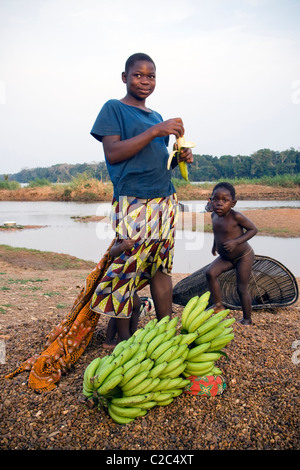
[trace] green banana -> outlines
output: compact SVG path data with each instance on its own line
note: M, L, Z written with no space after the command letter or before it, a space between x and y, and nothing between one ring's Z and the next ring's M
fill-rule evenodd
M144 329L148 329L147 330L151 329L155 327L158 321L157 318L155 318L151 319L145 326Z
M224 327L219 326L219 324L217 324L214 328L210 329L207 333L203 334L200 336L195 340L195 344L199 345L200 344L210 342L215 338L223 333L225 329Z
M181 384L182 379L181 377L177 377L175 378L171 378L170 382L167 383L164 388L165 391L171 389L177 388L179 384Z
M204 310L195 318L193 320L190 324L188 328L189 333L190 332L194 332L195 331L204 323L211 317L214 311L213 309L206 309L208 310Z
M182 394L183 393L183 389L182 388L179 388L175 389L168 389L168 392L171 393L173 398L178 396Z
M180 357L181 357L185 360L187 357L189 353L189 349L187 344L180 344L177 346L179 346L177 350L174 354L172 358L174 360ZM181 340L180 341L181 343Z
M191 333L183 334L180 342L179 345L186 344L188 345L194 342L194 340L198 337L198 333L196 332Z
M152 359L148 358L146 359L144 359L141 363L141 371L146 370L149 372L153 367L154 365L154 361Z
M191 327L192 323L204 312L208 304L208 302L207 301L199 303L199 300L196 306L191 312L188 317L186 323L186 327L187 331L192 332Z
M223 318L229 313L229 309L228 309L217 313L203 323L195 332L196 332L198 336L201 336L206 333L220 323Z
M210 361L198 363L187 361L185 362L186 366L186 369L191 370L200 371L205 370L210 367L212 366L213 368L214 364L214 361Z
M225 329L221 334L220 336L224 336L229 334L233 332L233 328L231 327L227 328L225 328Z
M142 409L147 409L147 410L152 408L157 405L157 402L152 400L151 402L150 400L139 404L139 407Z
M104 383L108 380L109 380L117 375L121 374L124 375L124 366L122 365L123 366L119 366L113 369L113 370L106 378L103 383Z
M156 327L160 327L162 324L167 323L169 322L170 318L170 317L171 316L167 315L163 317L156 323Z
M158 333L159 332L159 328L155 327L154 328L147 330L147 332L146 336L145 336L143 341L146 343L150 343L155 337Z
M172 329L172 328L177 326L179 319L179 317L173 317L167 324L166 326L166 330Z
M179 346L177 345L176 345L169 347L169 348L155 360L155 365L156 365L162 362L166 361L168 362L172 356L177 350Z
M132 359L135 359L137 363L142 362L147 356L147 351L145 350L140 351L138 350L132 357Z
M189 383L190 385L190 380L182 378L181 377L181 381L182 382L178 383L177 388L183 388L187 386Z
M234 339L234 335L233 333L228 335L216 337L215 339L211 341L211 345L209 349L206 351L212 351L219 350L225 347L230 341Z
M186 330L186 321L190 313L196 305L199 298L198 296L193 296L195 297L191 297L185 306L182 312L181 321L182 328Z
M108 406L108 412L110 416L113 420L114 421L119 424L127 424L133 421L134 421L135 418L122 417L113 412L113 411L111 408L111 406Z
M151 399L155 400L159 405L159 402L163 402L171 398L172 398L172 393L171 391L165 392L157 391L156 393L155 391L153 398Z
M83 382L90 387L91 386L90 381L90 379L94 376L96 371L100 364L101 364L102 360L100 357L97 357L89 363L90 364L86 367L83 378Z
M122 392L130 390L135 387L137 386L148 376L149 372L147 370L143 370L145 371L140 372L132 378L124 385L122 385Z
M110 403L110 407L113 412L117 415L123 417L131 418L135 418L140 415L139 414L142 408L136 407L121 407L113 403Z
M84 386L82 392L85 397L90 398L93 396L93 391L91 391L87 390Z
M117 344L113 350L112 354L110 355L116 358L123 350L126 346L128 346L127 340L123 340Z
M145 337L148 333L149 330L145 329L146 328L141 328L138 334L136 335L135 336L134 343L142 343Z
M200 354L208 350L211 344L209 341L208 343L204 343L196 346L190 349L189 349L188 353L187 358L188 361L199 354Z
M170 383L172 379L169 377L163 379L159 379L159 381L155 387L153 389L152 387L152 392L160 391L164 391L166 386Z
M165 322L161 324L157 327L158 333L159 334L160 334L166 331L166 330L168 323L169 322Z
M220 358L222 354L217 352L204 352L194 357L190 359L189 358L189 362L197 363L211 361L216 361Z
M170 361L166 367L164 368L163 373L163 374L167 374L177 368L183 363L184 359L181 357L178 358Z
M174 399L173 398L172 396L170 399L169 397L169 399L165 401L161 401L156 404L159 406L166 406L172 403Z
M132 396L114 397L111 399L111 403L113 403L119 406L124 406L137 405L142 403L146 401L152 400L154 397L154 393L150 393L148 394L143 394Z
M176 378L181 374L183 373L186 368L186 364L184 360L179 366L175 368L171 371L167 373L163 373L158 377L163 378L169 377L172 378Z
M106 365L102 368L99 369L101 370L97 370L96 374L93 378L92 381L92 385L95 390L97 390L102 384L108 375L114 370L116 366L115 362L113 362Z
M149 373L148 377L155 378L159 376L164 370L168 364L168 363L169 362L165 361L159 364L154 366L149 372Z
M156 348L163 344L164 338L166 336L167 332L163 332L153 338L148 345L146 350L147 354L147 357L151 357L153 352L157 349Z
M223 371L222 373L222 370L217 367L213 367L213 369L211 371L211 375L222 375Z
M123 375L122 374L118 374L120 375L116 376L109 380L104 382L97 390L97 393L104 396L108 394L110 392L115 388L116 388L122 379Z
M163 340L164 342L167 341L172 338L176 335L176 327L172 327L171 329L165 331L165 336Z
M151 380L153 381L146 385L147 386L143 389L143 393L151 393L156 386L160 381L161 380L157 377Z
M224 320L219 324L225 327L226 328L232 325L236 320L233 316L232 318L229 318Z
M149 386L153 379L147 377L139 384L135 387L130 389L130 390L123 391L123 395L126 396L134 395L143 394L143 390L146 389L147 386Z
M210 291L206 291L206 292L202 294L199 298L199 303L206 301L210 301L209 300L211 294Z
M201 369L203 368L197 369L191 369L187 367L183 373L181 374L185 377L194 376L204 376L211 372L212 368L213 370L214 365L213 364L211 365L206 367L206 369Z
M131 359L122 365L122 366L124 369L124 376L126 372L132 367L138 363L137 359L135 358L133 358Z
M172 346L173 346L173 339L168 339L170 340L164 341L151 353L150 358L154 360L155 361L166 351Z
M119 385L121 388L126 385L129 381L139 373L141 369L141 363L136 363L129 369L124 373L122 380L121 380Z

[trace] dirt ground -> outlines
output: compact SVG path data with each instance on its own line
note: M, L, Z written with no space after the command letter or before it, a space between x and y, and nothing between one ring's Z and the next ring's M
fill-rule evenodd
M107 322L104 318L100 317L94 336L84 353L69 373L63 376L57 388L45 395L37 394L27 387L27 373L20 374L11 380L3 379L4 375L13 370L24 360L43 350L46 336L67 314L73 304L86 277L94 265L65 255L46 254L29 250L10 250L0 247L0 340L5 346L5 361L0 366L1 375L0 384L0 450L133 450L164 451L229 450L298 450L299 443L299 301L290 307L274 310L253 312L253 326L244 327L237 322L233 325L235 337L227 348L228 361L224 358L218 361L218 366L222 369L226 387L222 395L210 398L183 394L166 407L154 407L146 415L125 426L114 423L103 409L90 409L83 403L82 388L82 378L86 366L96 357L106 355L107 351L102 348ZM174 285L187 274L173 274ZM182 307L174 304L174 315L181 315ZM232 311L230 315L240 320L241 311ZM146 324L143 318L139 326ZM150 293L147 287L143 293Z
M86 199L87 202L100 201L111 201L112 193L111 185L98 182L98 186L87 191L85 187L70 191L68 199L64 199L64 187L56 186L46 186L34 188L26 187L14 190L0 189L0 201L7 201L11 200L18 201L48 201L71 200L79 200L82 202ZM300 200L300 187L296 186L290 188L277 186L273 186L244 184L237 184L235 187L237 200L256 200L261 199L270 200ZM207 187L191 184L180 186L177 190L178 200L207 200L211 195L213 184Z

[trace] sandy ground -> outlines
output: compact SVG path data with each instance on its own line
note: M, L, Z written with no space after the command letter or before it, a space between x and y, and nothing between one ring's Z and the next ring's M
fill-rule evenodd
M222 360L218 366L222 368L226 387L222 395L211 398L199 397L183 394L167 407L155 407L145 416L124 427L113 422L104 410L90 409L82 402L82 379L85 368L93 358L107 354L102 347L105 336L107 321L100 316L96 331L87 349L69 373L62 378L57 388L46 395L38 395L27 387L27 373L23 373L11 380L3 379L3 375L13 370L24 360L41 351L44 347L46 335L65 317L73 304L86 277L94 265L67 256L5 249L0 248L0 341L6 345L6 362L0 365L1 376L0 383L0 450L119 450L180 451L186 453L192 450L297 450L299 446L298 426L299 422L298 393L299 362L295 342L299 341L299 302L288 308L253 313L254 324L250 327L245 327L236 322L234 326L235 340L227 347L228 361ZM183 273L173 275L174 285L187 275ZM174 315L181 315L182 307L174 304ZM235 311L231 313L237 320L241 318L241 312ZM148 287L142 293L149 294Z

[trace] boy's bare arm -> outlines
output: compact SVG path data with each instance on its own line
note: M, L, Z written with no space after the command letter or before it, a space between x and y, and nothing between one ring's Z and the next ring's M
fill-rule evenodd
M231 240L226 241L223 245L226 250L226 251L231 252L239 245L246 242L255 236L257 232L257 228L253 222L245 216L239 212L235 212L234 217L236 222L245 230L243 234L236 238Z

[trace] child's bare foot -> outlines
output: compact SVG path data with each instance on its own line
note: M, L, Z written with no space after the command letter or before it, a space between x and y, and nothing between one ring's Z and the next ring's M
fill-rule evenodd
M241 319L243 320L239 320L239 324L240 323L243 325L250 325L252 324L252 320L250 319Z
M222 305L224 304L218 303L215 304L211 307L214 309L214 313L217 313L222 311L226 308Z

